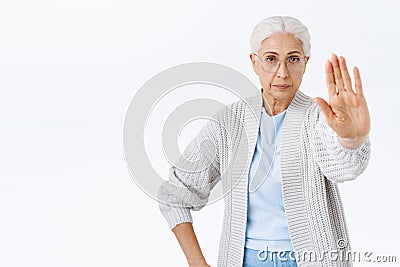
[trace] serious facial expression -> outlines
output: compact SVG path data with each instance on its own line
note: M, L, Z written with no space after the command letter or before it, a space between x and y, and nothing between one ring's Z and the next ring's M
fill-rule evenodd
M292 99L298 89L299 89L308 59L309 58L304 56L302 43L295 38L293 34L287 33L279 33L266 38L262 43L259 51L257 55L251 54L250 57L255 72L259 77L260 83L264 91L264 95L273 99L274 100L285 100ZM265 66L268 66L269 62L277 61L281 60L278 63L279 67L274 71ZM301 60L295 72L288 64L296 60Z

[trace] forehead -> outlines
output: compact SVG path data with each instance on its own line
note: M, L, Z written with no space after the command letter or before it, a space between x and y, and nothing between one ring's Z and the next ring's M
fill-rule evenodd
M260 53L262 54L266 52L274 52L280 54L285 54L293 51L297 51L303 54L303 50L302 43L293 36L295 35L288 33L278 33L280 34L275 34L269 37L262 41L260 49Z

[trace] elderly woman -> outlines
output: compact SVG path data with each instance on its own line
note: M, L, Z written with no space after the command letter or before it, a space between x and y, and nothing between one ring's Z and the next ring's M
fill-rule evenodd
M198 210L206 205L211 189L221 180L224 194L225 207L218 262L218 266L352 266L349 238L342 204L337 184L354 179L366 169L370 154L370 144L368 136L370 129L370 118L362 87L359 70L354 67L354 87L344 58L333 55L326 63L325 69L329 103L321 98L311 98L299 90L310 54L310 36L306 27L297 19L290 17L271 17L261 21L254 29L250 38L251 48L250 58L254 72L258 75L262 89L257 94L229 105L215 115L216 123L207 123L196 138L192 141L179 161L179 167L172 166L168 182L163 183L159 190L160 210L177 238L190 266L209 266L203 256L192 226L191 210ZM206 138L213 142L203 142Z

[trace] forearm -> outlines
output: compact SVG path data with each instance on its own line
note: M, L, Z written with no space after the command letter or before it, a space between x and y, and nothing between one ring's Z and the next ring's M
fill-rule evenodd
M206 262L201 250L196 236L193 227L192 223L183 223L176 225L172 230L176 237L184 253L190 267L203 267L210 266Z
M313 137L312 148L315 160L324 176L330 180L338 183L356 179L367 167L370 156L371 147L370 146L369 135L360 136L355 138L342 138L326 123L325 119L317 108L316 109L310 110L312 118L306 121L306 128L312 129L311 136Z

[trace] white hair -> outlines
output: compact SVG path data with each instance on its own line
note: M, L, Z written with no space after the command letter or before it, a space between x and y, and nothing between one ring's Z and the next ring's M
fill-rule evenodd
M302 43L303 49L305 56L310 56L311 45L310 41L311 37L306 26L301 22L297 19L292 17L286 16L273 16L262 20L254 28L249 40L250 42L251 53L258 53L261 46L262 41L271 36L275 34L282 33L290 33L294 35L294 37Z

